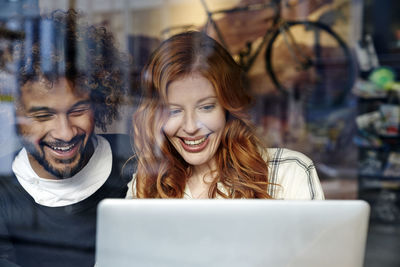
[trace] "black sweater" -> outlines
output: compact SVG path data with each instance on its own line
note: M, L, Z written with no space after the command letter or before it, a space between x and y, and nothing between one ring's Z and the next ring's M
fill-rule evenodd
M105 198L124 198L127 190L127 184L131 178L133 163L129 164L122 173L123 165L132 153L128 137L124 135L103 135L110 143L113 155L113 165L111 173L105 184L91 196L76 204L60 207L48 207L37 204L33 199L21 186L12 172L0 177L0 266L16 266L12 263L25 267L33 266L48 267L66 266L64 267L94 266L95 239L96 233L96 215L98 202Z

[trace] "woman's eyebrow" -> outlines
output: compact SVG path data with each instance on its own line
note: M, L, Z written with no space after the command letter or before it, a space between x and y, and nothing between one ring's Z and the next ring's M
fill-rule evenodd
M217 99L217 97L213 95L211 96L207 96L198 100L197 103L200 103L206 101L210 99Z
M213 95L211 96L207 96L200 99L196 101L197 104L208 100L211 99L217 99L217 97ZM169 101L168 106L181 106L181 104L173 103L174 102L170 102Z

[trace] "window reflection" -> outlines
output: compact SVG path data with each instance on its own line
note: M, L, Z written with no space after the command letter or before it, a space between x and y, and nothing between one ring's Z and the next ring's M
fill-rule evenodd
M343 88L339 85L328 92L323 85L318 92L308 92L306 86L296 87L302 80L303 76L295 80L283 72L297 70L286 65L291 61L284 59L290 52L284 51L279 54L275 49L274 60L283 60L280 79L291 90L288 94L281 94L266 70L265 48L260 52L248 74L248 85L255 99L252 117L262 138L272 146L289 147L309 155L314 161L328 199L349 199L364 198L372 203L374 220L392 225L400 221L399 175L384 176L386 166L391 165L390 174L398 167L399 137L399 125L398 116L391 117L391 136L381 134L378 123L388 123L383 115L388 108L397 114L399 103L398 97L399 85L399 23L396 17L399 7L397 1L372 1L342 0L302 1L288 1L297 4L292 8L282 6L282 17L288 20L306 20L315 21L321 18L345 43L356 67L353 74L347 71L347 64L339 64L339 71L334 82L348 75L354 75L355 85L338 98ZM0 2L0 124L2 128L0 132L0 175L10 173L14 154L19 148L18 137L15 131L15 119L14 102L18 94L20 61L24 62L26 73L33 73L38 61L43 74L64 73L68 67L65 63L66 54L56 55L64 60L55 60L54 53L57 48L64 48L74 55L73 65L86 76L94 75L92 66L88 66L87 56L81 43L68 43L61 37L53 22L45 16L58 9L65 10L71 7L82 12L82 18L87 24L105 28L112 35L120 53L124 55L125 63L113 62L121 71L121 80L128 90L119 109L120 115L108 128L108 133L130 134L131 128L131 115L137 107L141 95L140 76L142 70L155 48L165 39L162 33L165 29L189 25L191 29L203 30L206 20L206 13L200 0L172 1L154 1L46 0L12 0ZM239 58L239 51L246 52L248 36L253 43L252 49L262 40L253 36L253 30L259 32L261 23L269 14L253 12L233 15L218 14L215 19L232 48L235 58ZM206 0L211 11L264 2L260 0ZM394 79L384 88L370 80L370 75L379 64L394 73ZM102 55L107 51L94 43L89 53ZM358 121L364 118L366 113L369 123L360 126ZM96 133L105 133L104 128L97 126ZM376 48L372 54L367 52L371 45ZM372 167L374 175L364 176ZM392 262L399 263L399 259L393 254ZM304 36L301 41L309 41L311 36ZM375 63L365 64L371 58ZM399 244L393 241L394 247L398 248ZM374 257L366 255L373 263ZM331 49L323 52L334 54ZM18 51L24 51L21 59ZM251 23L259 23L256 28ZM262 29L271 25L266 23ZM118 147L128 146L121 143ZM395 250L391 246L387 251ZM80 34L78 27L75 34ZM337 103L332 100L339 99Z

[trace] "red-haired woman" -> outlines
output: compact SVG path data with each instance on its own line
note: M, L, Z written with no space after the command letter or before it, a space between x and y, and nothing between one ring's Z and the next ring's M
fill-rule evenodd
M314 166L311 160L301 153L285 149L267 149L257 138L247 113L251 103L250 97L242 85L242 71L226 50L213 39L200 32L187 32L174 36L163 42L153 54L142 75L142 83L144 94L141 102L133 117L134 141L138 166L127 197L148 198L257 198L290 199L323 199L324 195Z

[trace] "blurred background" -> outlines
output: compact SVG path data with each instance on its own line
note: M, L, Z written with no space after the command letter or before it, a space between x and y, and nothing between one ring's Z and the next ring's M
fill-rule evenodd
M272 147L287 147L303 152L314 160L327 199L364 199L371 204L371 221L368 239L365 266L400 266L400 140L399 136L400 116L400 2L395 0L299 0L275 1L251 0L66 0L0 0L0 126L0 156L7 155L16 145L13 103L16 91L16 77L15 46L21 38L28 43L33 38L43 38L43 43L51 33L52 27L39 22L40 27L33 27L39 16L58 10L77 9L86 23L103 26L112 33L121 51L129 60L130 64L125 70L129 93L121 110L122 117L112 125L108 132L119 133L129 133L131 126L131 115L135 108L140 95L139 79L141 70L152 52L164 39L178 32L191 29L204 30L223 44L246 71L246 84L255 99L252 117L262 138ZM11 160L0 162L0 172L11 164ZM310 58L300 64L303 58ZM317 63L311 67L310 62Z

